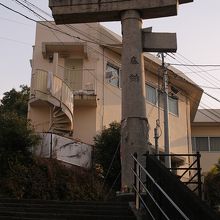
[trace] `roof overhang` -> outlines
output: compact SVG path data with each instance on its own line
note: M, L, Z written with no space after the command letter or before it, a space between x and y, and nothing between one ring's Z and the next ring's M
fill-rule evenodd
M77 54L77 56L83 57L87 57L87 47L86 43L72 42L42 42L42 53L44 58L46 58L53 54L54 53L59 53L59 56L62 57L67 57L71 55L72 54Z

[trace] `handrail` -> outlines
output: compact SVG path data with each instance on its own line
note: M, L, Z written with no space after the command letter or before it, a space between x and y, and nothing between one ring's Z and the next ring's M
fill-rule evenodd
M185 171L179 176L178 177L179 179L183 178L189 171L197 171L194 176L190 178L188 182L181 181L187 185L196 183L199 186L194 189L190 189L194 192L197 190L198 195L202 200L202 189L201 172L200 159L201 155L198 151L197 153L191 154L163 154L165 153L159 154L153 154L149 156L162 157L173 157L177 156L186 157L191 157L195 158L193 162L187 167L171 167L167 168L170 170L181 171ZM197 178L197 182L193 181L196 176ZM143 155L146 156L146 155L147 154Z
M41 69L36 69L35 73L32 76L34 81L33 81L35 86L34 87L34 91L37 91L42 93L46 95L49 95L62 104L68 109L71 114L72 116L73 114L73 92L67 83L58 76L53 74L51 80L51 90L49 91L47 85L48 87L48 75L49 77L48 71ZM39 73L41 73L43 77L43 79L38 79L37 77ZM45 83L45 79L47 80Z
M167 194L160 186L155 180L141 164L134 155L131 154L131 156L136 164L140 167L149 178L151 181L157 188L165 197L171 204L179 213L185 220L189 220L189 219L185 214L179 207ZM143 187L144 184L138 176L136 176L136 172L135 174L136 178L138 178L139 181L136 182L140 182ZM144 185L144 189L146 190L146 188ZM162 214L164 212L163 210ZM140 194L139 191L138 193ZM156 206L156 203L155 204Z
M150 196L152 200L164 216L167 220L169 220L169 218L166 214L160 207L159 205L154 198L147 188L146 188L144 184L139 177L132 168L131 169L136 177L139 181L143 187L144 189L148 194ZM141 195L138 191L136 187L134 185L134 188L136 192L139 196L140 197ZM144 202L143 200L142 198L142 202Z

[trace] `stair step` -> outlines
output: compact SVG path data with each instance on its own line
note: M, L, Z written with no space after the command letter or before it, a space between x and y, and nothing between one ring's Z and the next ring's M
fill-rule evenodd
M41 218L40 219L44 218L47 219L64 219L85 220L83 219L99 220L106 219L106 220L110 219L119 220L131 219L134 220L134 217L131 215L109 215L111 214L106 215L102 215L94 214L95 215L87 214L68 214L50 213L46 213L30 212L32 213L24 212L18 212L4 211L0 211L0 216L9 217L26 218L37 219Z
M67 124L67 125L71 123L68 121L62 120L58 121L54 120L53 123L54 124Z
M0 198L0 203L3 204L7 203L8 204L29 204L27 205L33 204L37 205L35 204L44 205L42 204L51 205L75 205L86 205L107 206L111 205L116 206L128 207L128 203L127 202L109 201L67 201L51 200L47 200L29 199L20 199L4 198Z
M34 206L28 207L21 207L23 206L17 207L19 206L15 207L2 206L1 208L0 206L0 213L5 211L10 212L26 212L30 213L34 212L39 213L50 213L63 214L61 213L70 214L86 214L95 215L93 214L102 215L114 215L112 214L119 215L127 215L131 214L130 210L128 208L126 209L117 209L114 207L99 207L95 206L93 207L87 206L81 207L83 206L73 206L68 208L56 206L52 207L38 207Z
M53 111L53 117L55 117L66 116L64 112L60 110L61 111L54 113Z
M15 220L19 219L26 220L62 220L68 220L72 219L77 220L136 220L127 202L117 202L113 201L109 202L95 201L75 201L71 202L65 201L48 201L24 199L20 200L12 199L6 199L0 198L0 219L9 220Z

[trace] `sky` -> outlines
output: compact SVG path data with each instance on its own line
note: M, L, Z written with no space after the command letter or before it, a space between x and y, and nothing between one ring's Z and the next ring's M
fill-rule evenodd
M188 4L180 5L178 11L178 15L173 17L152 19L143 21L143 28L148 27L153 27L153 32L170 32L177 33L178 49L176 54L171 54L166 57L166 62L172 64L191 64L214 65L219 65L219 66L195 67L187 67L177 66L182 71L196 83L202 87L206 93L212 96L218 100L220 100L220 18L219 8L220 10L220 0L194 0L194 2ZM0 0L0 77L0 100L3 94L13 88L19 89L19 85L25 84L30 85L31 72L30 61L32 57L32 45L34 45L36 24L17 14L3 7L1 3L32 18L39 20L35 15L16 3L16 0ZM217 101L209 96L203 95L202 100L200 104L200 108L220 108L220 101ZM47 0L28 0L33 4L45 11L51 14ZM106 22L102 24L118 34L121 34L121 27L120 22ZM35 9L35 11L40 12Z

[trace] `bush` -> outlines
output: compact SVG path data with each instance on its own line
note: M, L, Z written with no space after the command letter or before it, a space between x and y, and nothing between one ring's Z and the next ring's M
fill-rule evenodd
M68 168L62 164L58 160L50 159L34 158L31 164L27 165L15 162L10 164L10 171L8 177L1 182L3 193L10 197L21 199L21 198L30 199L57 200L102 200L105 194L102 190L102 185L98 178L94 177L91 173L87 171L82 169L79 171L80 168Z
M217 164L215 164L215 165L207 175L205 178L205 182L204 186L205 188L205 192L207 199L211 206L213 206L220 205L220 159L219 159Z
M120 131L121 127L119 123L115 122L112 122L109 126L109 128L104 128L102 132L94 138L94 147L95 153L94 157L96 165L101 171L102 176L103 174L104 181L107 185L109 187L113 187L114 190L120 190L121 186L120 171L121 171L120 152L120 136L121 138Z

